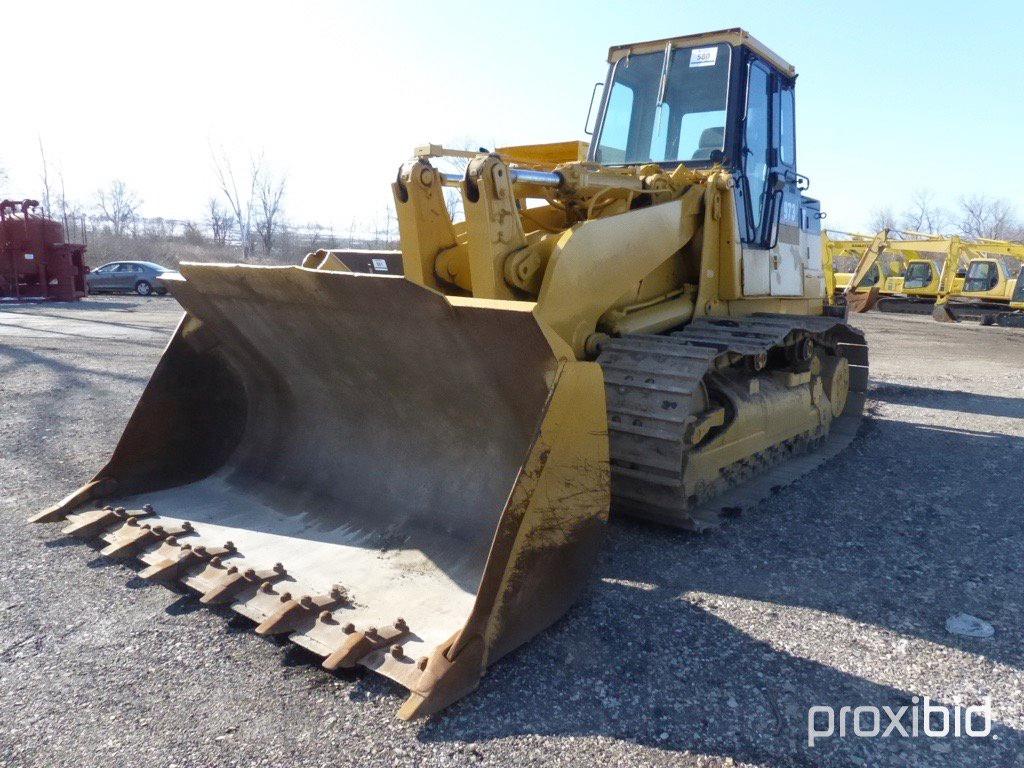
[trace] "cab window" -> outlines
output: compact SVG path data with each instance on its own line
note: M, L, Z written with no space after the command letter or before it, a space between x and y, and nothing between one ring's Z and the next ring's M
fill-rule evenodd
M749 74L744 132L744 169L749 190L752 233L754 238L760 233L767 190L771 125L769 113L771 77L768 69L758 62L752 62L749 66Z
M707 46L685 47L627 56L616 62L612 77L612 84L604 110L594 158L596 162L611 165L641 163L715 162L723 158L727 104L732 48L725 43Z
M870 267L862 281L858 287L871 287L879 284L881 277L878 265L875 263Z
M795 117L794 89L792 83L782 84L779 97L780 107L780 141L779 146L781 163L792 168L796 166Z
M967 273L964 286L964 291L971 292L980 292L990 290L998 285L998 268L995 261L975 261L970 264Z
M621 82L615 82L612 87L600 138L599 161L608 164L624 164L629 140L630 122L633 106L633 89Z
M1015 287L1012 299L1015 302L1024 302L1024 264L1021 264L1018 274L1017 274Z
M922 262L916 262L909 265L904 278L904 287L909 288L922 288L928 286L932 279L932 268L931 264Z

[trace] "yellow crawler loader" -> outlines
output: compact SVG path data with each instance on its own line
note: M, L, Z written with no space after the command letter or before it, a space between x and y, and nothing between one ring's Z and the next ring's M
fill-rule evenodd
M706 529L724 512L748 507L841 449L854 436L868 376L864 336L825 310L818 202L802 195L808 181L797 172L794 121L795 69L740 29L613 47L593 140L587 149L575 142L467 154L465 174L444 173L438 158L459 153L428 144L399 169L394 186L405 277L351 272L328 251L291 267L185 264L169 288L186 312L108 463L84 486L33 519L66 522L64 533L100 541L106 556L140 558L143 578L182 582L209 604L227 605L255 622L258 634L282 635L322 656L327 669L366 666L408 688L403 719L434 713L474 689L487 666L561 617L589 578L610 509L677 526ZM446 189L461 193L466 220L453 223L445 203Z

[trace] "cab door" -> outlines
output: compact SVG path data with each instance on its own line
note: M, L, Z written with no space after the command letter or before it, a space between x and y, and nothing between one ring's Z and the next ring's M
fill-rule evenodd
M819 220L810 221L804 209L810 206L816 211L816 202L802 197L798 182L795 153L794 82L769 66L755 56L751 56L747 66L746 99L743 126L743 171L738 199L743 205L743 292L745 296L801 297L807 295L823 296L824 289Z
M819 220L804 222L800 214L803 203L801 192L797 185L794 98L793 81L774 74L771 92L773 153L771 158L774 162L776 204L780 205L776 243L770 262L770 292L772 296L798 297L813 292L804 284L812 270L816 279L823 284L824 275L821 263Z
M742 249L742 272L743 294L747 296L761 296L770 294L772 266L770 238L765 230L766 203L769 199L769 166L772 133L770 99L772 74L768 66L759 60L752 58L747 65L747 87L743 126L742 161L743 165L738 195L743 204L738 207L742 213L744 234Z

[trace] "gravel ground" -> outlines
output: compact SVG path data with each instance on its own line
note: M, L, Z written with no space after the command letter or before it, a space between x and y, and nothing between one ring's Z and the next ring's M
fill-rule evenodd
M0 307L0 766L266 766L514 764L518 765L805 766L851 765L1024 766L1024 535L1021 504L1024 449L1024 330L939 325L926 318L871 314L858 319L871 341L873 379L862 436L840 457L714 533L697 536L624 520L615 521L584 598L558 625L492 668L476 693L433 720L408 724L394 719L402 691L370 672L330 675L298 649L258 638L241 618L201 608L195 599L140 580L132 568L57 537L58 527L24 525L25 516L81 484L108 456L179 315L171 299L108 298L66 305ZM807 747L807 710L813 705L911 706L916 695L970 704L990 695L995 722L988 738L827 738ZM945 631L946 618L961 611L980 617L996 628L990 639L962 638Z

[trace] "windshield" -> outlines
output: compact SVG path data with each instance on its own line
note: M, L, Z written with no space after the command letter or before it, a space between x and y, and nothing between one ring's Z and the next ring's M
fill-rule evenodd
M995 261L971 261L967 273L963 290L967 292L981 292L990 290L998 285L998 278L997 265Z
M731 47L725 43L716 45L676 48L669 53L667 77L662 75L666 59L663 51L628 56L616 62L597 143L595 161L608 165L659 162L718 161L724 146Z
M1024 264L1021 264L1017 277L1015 288L1012 298L1012 302L1024 302Z
M930 284L932 277L932 267L930 263L924 262L915 262L910 264L905 275L904 284L904 288L922 288L926 287Z
M880 271L877 263L871 266L862 281L857 287L870 287L878 284L880 280Z

